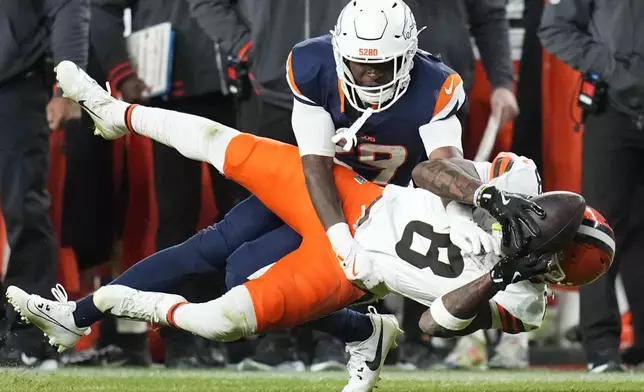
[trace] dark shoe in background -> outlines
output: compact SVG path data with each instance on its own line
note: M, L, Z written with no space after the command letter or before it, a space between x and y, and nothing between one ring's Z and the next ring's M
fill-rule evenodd
M286 371L305 371L306 367L296 349L293 337L289 334L274 333L264 336L259 342L255 354L242 360L237 366L238 371L271 371L275 370Z
M345 344L341 341L328 335L325 336L325 337L318 341L314 354L310 370L314 372L323 371L330 371L345 370L346 365L348 360L348 356L345 349Z

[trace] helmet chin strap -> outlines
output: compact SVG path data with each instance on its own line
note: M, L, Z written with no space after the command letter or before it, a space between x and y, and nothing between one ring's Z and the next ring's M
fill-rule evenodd
M365 110L357 120L347 129L343 131L336 133L332 138L332 143L337 144L342 140L346 141L342 148L345 152L349 152L357 143L357 139L356 134L368 119L375 111L370 107Z

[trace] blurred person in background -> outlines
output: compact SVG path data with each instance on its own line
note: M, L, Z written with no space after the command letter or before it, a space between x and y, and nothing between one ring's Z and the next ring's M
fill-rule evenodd
M347 4L347 0L329 0L325 1L303 0L187 0L194 16L207 35L220 46L224 53L230 53L229 82L235 91L239 108L239 128L247 132L295 145L295 136L291 126L291 115L293 104L293 94L287 82L285 65L289 53L296 44L307 39L329 33L333 28L342 9ZM344 349L344 343L318 331L313 338L305 331L299 329L292 333L284 332L268 335L259 341L255 354L247 358L230 358L235 362L240 359L239 369L262 370L274 368L304 370L304 362L311 362L313 370L344 369L347 358ZM249 263L244 261L255 243L249 243L245 251L233 254L229 260L227 269L234 274Z
M63 60L72 60L81 67L86 67L89 42L89 26L90 12L88 0L5 0L0 3L0 120L3 126L0 131L0 144L2 148L0 155L0 203L6 229L7 243L3 244L3 262L6 273L3 285L21 284L42 295L50 297L49 289L56 281L56 257L57 245L49 215L50 198L46 189L49 159L49 133L65 125L67 121L80 116L80 109L58 91L52 96L54 81L50 53L55 64ZM48 347L35 327L22 325L11 308L5 312L5 340L0 355L0 366L36 366L49 369L57 367L57 362L49 352Z
M165 0L161 1L92 0L92 17L91 32L97 57L112 88L119 91L124 101L131 103L145 103L152 106L201 116L235 127L236 115L234 103L228 91L224 66L230 48L222 48L205 34L192 16L188 4L182 1ZM202 164L188 160L172 149L158 143L153 143L154 179L159 221L156 237L157 249L164 249L182 242L191 236L197 228L201 204ZM173 51L172 76L172 89L166 96L148 98L148 87L135 71L128 53L124 36L124 10L129 7L131 11L133 32L169 21L175 34ZM166 346L165 364L169 367L197 367L203 364L196 355L198 344L193 335L164 328L160 331ZM212 169L210 173L217 206L221 217L247 194L244 190ZM205 277L182 286L178 291L188 298L200 298L211 294L222 287ZM90 298L81 305L93 308Z
M519 67L519 78L517 84L517 99L521 111L514 122L512 144L511 151L517 154L531 157L541 172L542 168L543 108L541 99L535 99L535 92L542 92L542 77L543 49L537 35L544 7L544 0L513 0L522 3L523 12L521 16L520 24L524 29L524 34L521 46L521 55Z
M449 66L461 75L466 92L472 89L474 82L474 70L475 58L471 38L473 37L492 88L490 99L491 115L499 119L500 126L517 117L519 111L513 87L513 66L511 56L509 33L510 26L506 14L507 0L409 0L408 5L416 16L416 21L419 27L428 27L419 36L419 48L438 56ZM405 367L425 368L435 364L438 359L428 348L426 339L415 322L425 309L416 302L405 300L404 305L403 328L405 332L405 342L401 345L399 363ZM456 351L452 351L452 359L466 354L473 345L484 347L480 343L485 341L482 330L475 341L465 338ZM457 114L465 129L467 123L468 107L467 102ZM527 336L521 336L521 344L527 352ZM508 339L515 341L513 337L503 333L501 341Z
M419 36L419 47L438 56L449 66L461 75L466 91L470 91L474 83L474 70L475 58L471 38L473 37L492 88L490 99L491 114L499 118L501 125L517 116L519 111L514 93L513 82L514 81L510 45L509 32L510 28L506 13L507 0L436 0L432 1L410 0L409 6L417 17L418 26L428 26ZM459 116L467 116L467 104Z
M583 117L584 124L582 164L582 195L605 216L615 230L617 255L609 272L590 285L580 288L580 323L582 340L591 372L623 371L622 363L635 364L644 362L644 291L640 289L644 277L644 266L640 264L639 249L642 232L629 225L629 218L636 206L642 205L635 190L642 183L644 166L644 39L644 2L617 2L602 0L587 0L565 1L551 0L546 4L539 33L540 40L546 50L582 74L583 82L581 90L586 96ZM615 277L620 271L631 312L635 344L619 356L621 321L615 290Z

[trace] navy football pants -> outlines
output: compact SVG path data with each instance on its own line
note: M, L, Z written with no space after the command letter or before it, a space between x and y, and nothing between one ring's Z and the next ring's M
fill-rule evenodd
M197 275L217 273L226 274L226 284L228 289L243 283L255 272L277 261L292 251L298 248L301 242L301 236L287 226L255 197L251 196L233 208L220 222L201 231L183 243L156 253L137 263L110 284L118 284L145 291L176 293L181 287L180 283ZM308 323L305 327L328 333L346 342L364 340L372 334L371 320L365 315L345 309L318 320ZM93 305L92 297L90 296L78 302L74 316L77 326L82 327L91 325L102 317L102 313Z

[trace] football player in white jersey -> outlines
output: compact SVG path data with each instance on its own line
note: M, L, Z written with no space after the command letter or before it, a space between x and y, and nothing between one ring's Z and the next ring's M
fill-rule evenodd
M246 187L304 238L301 247L276 263L262 275L209 302L189 304L183 297L172 294L139 291L120 285L108 285L95 292L92 300L102 313L172 326L214 340L227 341L306 323L364 298L367 291L349 281L341 264L349 262L353 271L361 267L354 262L337 259L309 198L297 147L243 133L207 119L171 111L128 104L114 99L73 63L63 62L56 68L59 85L70 99L81 103L94 119L97 133L108 139L115 139L130 132L149 137L176 149L188 158L208 162L229 178ZM490 327L516 332L538 327L545 311L544 284L527 281L537 276L559 282L567 277L574 283L581 264L584 279L597 278L608 265L598 259L612 259L614 243L607 224L591 209L583 234L593 240L572 243L564 250L575 254L499 259L499 238L485 232L473 222L471 211L458 204L448 205L452 213L448 216L440 197L425 190L391 185L384 188L367 181L349 169L338 165L333 171L344 211L350 222L356 239L373 258L375 268L385 281L371 290L376 296L396 292L430 307L419 322L421 329L434 336L455 336ZM64 347L71 347L85 331L75 327L69 316L56 319L47 311L58 303L25 292L14 286L7 289L7 299L24 318L40 327L54 342ZM472 163L472 168L485 184L536 194L540 185L533 162L517 159L504 175L493 178L494 167L489 163ZM395 334L381 341L384 348L362 362L369 368L373 367L371 381L350 390L369 391L373 388L389 348L395 346ZM424 173L426 181L440 181ZM417 268L420 259L428 268ZM452 245L460 242L464 251Z
M456 225L473 225L472 210L460 210L459 206L451 203L447 206L451 216L446 211L440 198L422 189L395 187L385 187L384 196L388 201L381 206L377 213L372 212L371 218L356 231L356 239L372 253L389 291L397 293L430 307L445 294L458 289L484 275L494 268L499 260L500 227L492 237L494 252L482 252L478 248L469 253L461 251L461 247L466 250L468 245L460 243L459 235L449 235L454 228L456 234L463 230ZM444 331L428 324L429 312L421 321L421 328L430 335L447 337L464 334L488 326L499 328L515 333L537 328L540 324L545 311L545 283L533 283L523 280L507 287L495 294L489 302L491 318L483 317L464 330ZM504 191L535 195L540 192L540 179L534 163L530 160L517 157L513 154L502 154L494 162L511 159L513 166L502 175L493 179L493 164L486 162L473 164L480 179ZM510 324L502 324L509 317ZM437 313L439 320L444 314ZM480 316L486 312L477 312Z

